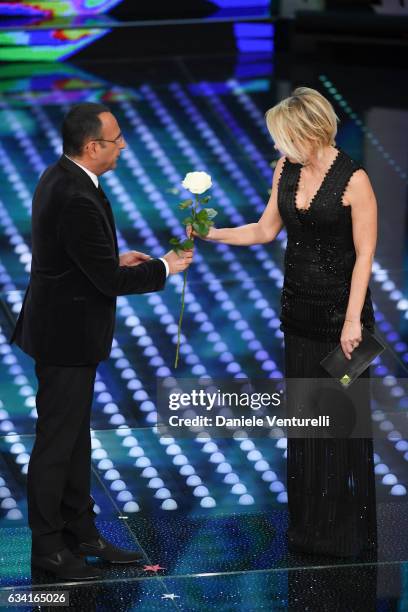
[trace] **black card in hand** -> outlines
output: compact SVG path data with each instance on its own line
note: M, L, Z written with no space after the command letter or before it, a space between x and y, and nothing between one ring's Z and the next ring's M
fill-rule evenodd
M346 358L340 344L325 357L320 363L325 370L343 386L349 386L370 364L375 358L385 350L385 347L377 337L365 328L363 326L362 331L362 342L352 351L350 360Z

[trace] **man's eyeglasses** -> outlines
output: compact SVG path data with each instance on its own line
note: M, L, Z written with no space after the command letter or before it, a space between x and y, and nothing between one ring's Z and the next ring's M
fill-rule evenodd
M120 133L118 137L113 140L106 139L100 138L96 138L91 140L98 141L102 141L114 143L116 145L117 145L124 141L124 138L122 133Z

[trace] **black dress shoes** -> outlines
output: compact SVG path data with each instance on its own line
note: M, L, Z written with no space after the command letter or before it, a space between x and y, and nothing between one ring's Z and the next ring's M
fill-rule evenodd
M93 556L102 558L102 559L111 563L123 563L121 564L140 562L143 558L143 554L140 552L127 550L117 547L109 542L103 536L99 535L98 537L89 540L85 542L80 542L75 548L71 549L73 554L78 555L82 557L87 556Z
M67 547L57 552L51 553L47 555L37 555L32 553L31 558L31 562L32 568L39 568L51 572L57 577L72 580L91 580L100 577L103 573L98 569L87 565L84 559L74 555Z

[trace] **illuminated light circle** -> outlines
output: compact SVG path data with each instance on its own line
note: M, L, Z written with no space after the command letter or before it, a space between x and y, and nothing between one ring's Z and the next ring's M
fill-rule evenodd
M169 455L176 455L181 453L181 448L179 445L175 444L171 444L167 446L166 453Z
M113 468L113 462L109 459L102 459L98 464L98 469L103 470L108 470Z
M156 489L164 487L164 483L162 479L158 477L153 477L155 478L150 479L147 485L149 488L153 488Z
M232 466L227 462L222 462L221 464L220 462L216 469L216 472L223 474L227 474L231 472L232 472Z
M184 476L188 476L194 474L195 472L195 471L194 467L188 464L184 465L183 465L179 471L180 474Z
M249 452L248 451L247 457L249 461L259 461L261 458L262 460L262 454L257 450L253 450Z
M16 463L19 465L29 464L28 463L30 459L30 455L27 453L20 453L16 458Z
M118 470L114 469L108 469L105 473L104 478L107 480L115 480L120 478L120 474Z
M255 462L254 469L257 471L263 472L269 470L269 466L270 467L267 461L263 459L261 459Z
M141 457L140 457L136 460L135 465L136 467L143 468L147 467L151 465L151 462L149 458L144 456L143 456Z
M255 503L255 501L252 495L248 494L243 494L245 495L241 495L238 501L239 504L242 505L251 505Z
M102 392L96 397L97 401L101 403L105 403L105 404L112 401L113 399L110 393L106 392Z
M201 375L205 374L206 370L204 366L200 364L199 364L192 366L192 373L196 376L201 376Z
M236 362L232 362L228 364L226 368L229 373L237 373L241 371L241 369L240 365Z
M225 456L220 452L215 452L210 456L209 461L213 463L218 463L225 462Z
M19 520L23 518L23 515L21 511L17 508L14 508L8 511L5 518L11 520Z
M92 458L96 460L100 460L106 458L107 456L107 451L101 448L99 448L92 451Z
M165 436L161 436L159 439L159 443L163 445L167 445L175 443L175 439L172 437L167 435Z
M255 338L255 335L253 331L249 329L247 329L242 332L241 336L243 340L247 341L251 340Z
M187 457L184 455L181 454L179 455L174 456L173 460L173 464L177 466L179 466L184 465L188 463Z
M162 487L157 489L154 495L157 499L166 499L172 496L170 492L169 489Z
M165 377L170 375L171 373L170 369L167 367L163 366L159 368L158 368L156 372L156 375L159 377Z
M264 480L266 482L272 482L276 480L277 480L277 476L275 472L271 470L266 470L262 475L262 480Z
M211 508L216 506L216 503L214 498L209 496L204 496L200 501L200 506L202 506L204 508Z
M269 487L270 491L275 492L280 492L284 490L285 488L283 483L278 480L273 482L269 485Z
M121 378L125 379L126 380L130 380L136 377L136 373L134 369L130 368L125 368L121 373Z
M391 430L387 435L387 439L391 441L391 442L402 439L402 435L399 431L395 430Z
M189 486L193 486L195 487L201 484L202 484L202 482L201 478L197 475L194 474L194 475L189 476L186 480L186 484Z
M138 445L138 440L133 436L126 436L122 441L122 446L127 447L132 447Z
M386 474L385 474L382 479L382 484L387 485L394 485L398 483L398 479L397 478L394 474L390 473Z
M113 414L118 412L119 410L119 409L116 404L112 403L107 403L103 408L103 412L106 414Z
M126 386L127 386L127 388L132 390L133 391L137 389L141 389L142 388L142 384L139 379L135 378L134 378L128 382Z
M125 418L120 414L113 414L109 420L109 422L113 425L119 425L125 423Z
M202 450L203 452L208 453L212 453L218 451L218 445L213 442L206 442L203 447ZM203 440L204 440L208 439L204 437Z
M203 485L200 485L196 487L193 492L193 495L197 497L204 497L209 495L209 492L207 488Z
M231 489L231 493L241 495L246 493L248 491L247 490L246 486L242 483L237 483L233 485Z
M254 449L255 449L255 444L250 440L245 440L241 442L240 445L241 450L246 451L250 451Z
M174 510L178 508L176 501L170 498L165 500L162 502L161 507L163 510Z
M9 450L12 454L17 454L22 452L25 450L25 446L23 444L19 443L16 443L12 444Z
M144 450L139 446L133 446L129 451L128 455L131 457L139 457L144 456Z
M15 508L17 505L17 503L15 499L11 497L9 497L4 499L3 499L0 505L1 508L9 510L7 509Z
M392 495L399 496L406 495L407 491L405 486L401 484L395 484L390 491L391 496Z
M116 491L121 491L126 489L126 485L124 481L119 479L120 480L114 480L111 484L110 486L111 490Z
M140 509L139 505L134 501L130 501L126 503L123 508L124 513L131 513L138 512Z
M146 417L146 421L147 423L151 423L152 425L156 425L157 423L157 411L152 411L148 413Z
M157 470L153 466L149 466L143 470L141 476L147 478L152 478L157 476L158 474Z

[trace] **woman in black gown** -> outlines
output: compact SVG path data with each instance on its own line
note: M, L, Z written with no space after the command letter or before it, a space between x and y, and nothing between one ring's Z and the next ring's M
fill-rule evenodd
M287 98L268 111L266 117L269 130L282 157L277 161L270 200L259 222L233 228L212 228L206 239L233 245L248 245L271 242L285 225L287 232L283 287L281 299L281 329L284 333L285 357L285 378L328 379L329 375L320 365L321 359L340 342L346 357L361 341L361 325L373 332L375 323L370 290L368 285L377 237L377 206L369 178L361 166L335 145L337 118L329 101L313 88L299 87ZM291 551L352 557L377 548L375 488L372 438L340 438L292 437L288 433L287 448L287 484L289 517L288 546ZM369 392L359 398L358 412L371 424ZM360 378L370 378L368 367Z

